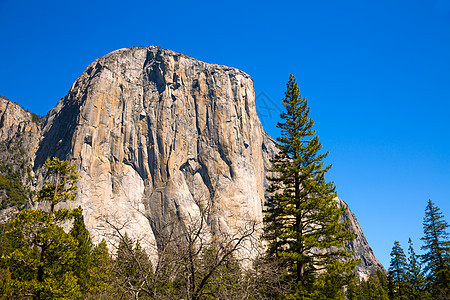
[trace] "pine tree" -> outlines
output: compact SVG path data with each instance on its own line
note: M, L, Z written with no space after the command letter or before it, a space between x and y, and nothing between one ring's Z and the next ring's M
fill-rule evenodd
M114 285L112 283L112 260L109 253L105 240L102 240L99 244L95 246L93 250L91 255L91 259L94 263L89 270L89 290L88 295L85 299L112 299L116 292Z
M76 171L74 165L69 165L68 161L62 161L55 157L51 160L47 159L44 165L47 169L47 180L43 188L38 193L36 198L38 202L49 203L50 205L50 212L53 213L56 205L62 202L75 200L77 187L78 178L80 177Z
M406 274L406 257L403 250L398 241L395 241L392 250L390 254L391 258L389 270L389 274L392 284L391 291L392 299L407 299L405 290Z
M70 231L71 236L77 241L77 244L75 260L73 267L74 274L78 279L78 283L81 289L81 291L85 292L89 290L90 279L89 278L89 270L93 265L92 255L93 245L88 231L85 225L81 207L79 207L71 212L73 219L73 223L72 227Z
M386 273L380 270L376 270L375 274L380 284L380 293L384 295L386 296L384 297L388 297L389 286L389 282Z
M389 299L387 289L385 289L382 282L380 282L380 277L374 274L367 280L368 289L369 293L367 299L374 300L387 300Z
M56 205L63 201L75 199L76 184L78 176L73 166L69 166L67 162L54 158L53 160L47 159L44 166L47 167L48 180L44 186L38 193L37 200L51 205L49 210L22 210L15 219L8 224L9 229L7 233L8 239L14 247L7 255L2 256L3 263L11 269L11 279L9 283L9 287L15 297L20 298L26 296L31 296L35 299L53 299L58 298L75 299L80 296L79 287L77 283L77 277L73 274L73 270L78 242L72 235L65 232L61 224L70 218L70 212L66 209L55 209Z
M389 300L388 291L388 282L385 274L382 271L378 270L373 274L366 280L361 280L357 278L347 287L346 296L348 300Z
M449 235L447 231L448 225L438 207L429 199L425 211L425 216L423 221L424 235L422 239L424 243L422 250L426 251L421 257L425 265L424 269L428 276L428 280L433 296L437 299L450 299L450 246Z
M364 299L362 295L363 293L361 283L362 283L360 279L357 276L352 282L351 281L347 287L346 294L347 299L350 300L359 300Z
M268 254L277 256L285 267L290 277L294 278L296 285L295 297L302 299L308 299L319 289L330 292L341 290L343 285L348 284L357 262L351 258L352 254L342 248L348 241L354 238L353 233L346 229L348 223L340 222L340 218L345 212L347 207L339 207L334 199L336 195L333 183L325 181L325 174L332 166L324 166L322 161L329 153L320 153L322 146L312 127L314 123L309 116L309 107L306 99L301 96L295 78L291 75L287 85L287 90L282 102L286 110L281 115L282 122L278 123L277 127L281 129L281 137L277 138L279 152L272 161L272 167L269 171L275 176L267 178L272 182L268 190L272 195L266 203L265 218L265 237L268 242Z
M409 237L408 258L408 262L406 268L405 278L407 285L407 293L408 299L413 300L417 299L418 300L428 299L427 298L425 287L426 282L422 271L422 267L419 260L417 255L415 253L411 239Z
M79 294L77 282L77 278L73 274L71 266L74 264L77 241L69 234L64 231L62 227L57 225L52 215L42 211L36 210L23 210L11 223L11 229L8 233L10 239L15 241L15 249L5 257L7 264L12 272L12 277L10 285L14 292L15 297L19 298L25 295L31 295L36 299L51 299L60 297L73 298L77 298Z

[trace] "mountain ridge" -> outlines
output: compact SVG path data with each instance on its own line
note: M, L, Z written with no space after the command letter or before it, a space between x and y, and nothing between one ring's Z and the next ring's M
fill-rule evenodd
M256 112L253 80L245 72L226 66L206 63L173 51L150 46L119 49L92 62L74 83L65 97L40 121L29 135L37 140L28 153L38 180L32 184L36 189L43 182L41 167L46 158L54 156L69 160L83 176L79 184L79 195L76 204L83 207L87 226L96 243L109 234L101 217L106 212L119 221L130 223L129 230L134 238L143 238L155 243L158 231L163 229L165 222L177 215L192 216L198 215L199 203L212 203L217 214L207 222L212 232L221 231L233 233L249 219L262 221L267 169L275 151L275 141L264 131ZM347 247L364 261L357 271L361 277L367 277L373 270L383 268L374 255L354 215L349 210L345 217L350 221L358 238ZM0 124L0 141L7 140L27 131L13 122L2 122ZM1 120L28 120L28 116L19 110L10 110L5 99L0 101ZM348 206L338 198L340 205Z

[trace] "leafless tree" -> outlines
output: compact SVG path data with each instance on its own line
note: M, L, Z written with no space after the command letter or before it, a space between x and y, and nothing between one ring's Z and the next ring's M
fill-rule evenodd
M117 255L113 266L115 283L123 299L181 299L192 300L209 298L232 299L241 298L237 293L251 294L244 288L245 282L252 282L256 280L243 276L247 271L241 266L251 266L251 257L259 247L257 236L258 224L254 221L248 221L232 234L225 232L212 232L210 222L216 216L211 205L204 205L198 204L199 212L196 216L175 214L161 226L152 226L154 233L157 238L157 244L151 245L152 249L145 249L156 254L149 259L140 245L149 244L148 241L138 240L133 241L126 235L128 222L120 224L110 216L102 216L102 221L110 227L111 236L110 240L120 241L112 244ZM151 225L155 222L148 216ZM127 269L124 265L131 266L132 270Z

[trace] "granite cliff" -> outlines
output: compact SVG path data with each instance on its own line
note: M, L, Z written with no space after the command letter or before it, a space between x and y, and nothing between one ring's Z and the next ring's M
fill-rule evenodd
M46 158L55 156L73 163L81 175L77 204L83 207L86 222L95 242L108 234L105 217L125 224L133 237L143 237L148 241L155 242L166 221L175 217L194 217L199 214L199 207L206 202L214 207L214 215L207 220L211 232L235 232L249 220L262 221L266 182L265 176L275 149L275 142L263 129L256 112L253 82L249 75L237 69L202 62L179 53L154 47L116 50L93 62L75 82L68 92L47 115L37 122L32 121L31 114L5 99L0 99L0 141L11 141L20 136L22 147L27 149L26 157L38 179L31 184L24 182L35 189L42 184L41 167ZM349 246L363 262L357 271L362 276L367 276L373 268L382 268L368 244L354 215L348 210L345 218L350 220L357 237ZM341 199L335 199L342 205L347 205Z

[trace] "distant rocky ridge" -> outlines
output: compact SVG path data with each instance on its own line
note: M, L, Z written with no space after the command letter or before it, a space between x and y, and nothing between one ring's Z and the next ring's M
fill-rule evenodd
M35 182L23 181L24 185L36 190L42 183L41 167L46 158L55 156L73 163L81 175L77 205L82 205L88 229L96 243L108 233L102 217L106 215L119 222L126 222L131 235L155 242L159 231L163 229L165 221L177 216L195 216L199 214L199 203L211 203L216 214L207 221L212 232L235 232L249 220L262 221L266 182L265 176L275 149L275 142L263 129L256 112L253 82L249 75L235 68L205 63L179 53L154 47L129 49L120 49L94 61L75 82L65 97L39 121L33 120L32 115L6 99L0 98L0 142L10 147L17 141L26 152L26 160L34 167L30 175L38 177ZM354 215L348 210L346 215L357 238L348 246L363 263L358 267L359 276L366 277L372 270L383 268L372 252ZM337 199L341 205L346 205L342 200Z

